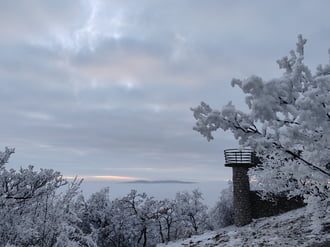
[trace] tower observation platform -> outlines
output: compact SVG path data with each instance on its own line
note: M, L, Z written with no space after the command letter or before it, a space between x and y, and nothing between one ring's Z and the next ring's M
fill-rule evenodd
M258 159L255 152L250 149L227 149L224 151L225 159L225 166L228 167L235 167L240 166L247 167L251 167L255 166L258 162Z

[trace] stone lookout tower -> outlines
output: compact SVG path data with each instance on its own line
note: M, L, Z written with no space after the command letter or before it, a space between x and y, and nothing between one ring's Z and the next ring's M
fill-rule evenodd
M232 167L233 173L232 182L233 180L233 196L234 218L234 222L236 226L242 226L250 223L252 219L251 213L250 190L249 178L247 173L249 168L254 166L258 163L257 158L255 154L256 153L249 149L228 149L224 151L225 157L225 167Z

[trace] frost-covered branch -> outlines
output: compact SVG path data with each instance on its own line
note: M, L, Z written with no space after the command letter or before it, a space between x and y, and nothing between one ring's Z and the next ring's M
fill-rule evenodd
M318 67L314 76L304 62L304 48L307 40L299 35L295 51L290 51L290 56L277 61L280 68L285 70L283 76L266 81L254 75L244 80L233 79L230 85L239 87L246 96L245 101L249 109L249 113L244 113L236 109L231 102L220 110L213 110L210 106L203 102L198 106L191 109L197 122L193 128L209 140L213 139L212 132L221 129L225 131L229 130L242 146L250 147L263 156L264 165L270 167L268 175L287 167L296 181L306 181L307 177L309 182L304 185L305 195L317 195L317 191L327 191L323 188L329 188L330 164L330 64ZM282 173L282 183L286 184L287 175ZM256 175L263 169L255 169ZM289 167L296 167L297 169L291 171ZM276 150L277 155L269 155ZM283 162L275 162L276 159L283 160ZM306 191L307 186L311 191ZM287 156L291 158L281 158Z
M16 149L12 148L5 147L5 151L4 152L0 152L0 168L4 166L8 161L10 157L14 152L15 154L15 150Z

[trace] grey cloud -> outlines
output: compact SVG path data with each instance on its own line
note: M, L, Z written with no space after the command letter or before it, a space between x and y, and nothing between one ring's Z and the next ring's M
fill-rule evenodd
M230 170L223 168L223 149L237 146L230 133L217 132L217 141L209 143L193 130L194 119L189 109L203 100L219 108L231 100L240 107L244 107L244 96L235 88L231 88L230 81L232 77L244 78L252 74L257 74L267 78L280 75L275 60L285 55L294 47L297 33L301 32L309 39L308 44L313 52L306 51L306 58L313 64L319 62L320 53L327 60L326 54L329 24L326 20L327 3L323 2L323 6L304 1L279 1L270 4L263 1L167 1L111 1L69 2L64 1L29 1L19 6L15 1L0 4L2 12L7 12L0 17L0 26L4 27L0 41L0 107L2 115L0 138L2 146L17 146L17 153L13 158L13 162L22 165L30 163L43 167L53 167L68 175L96 175L107 173L114 175L161 179L212 179L230 177ZM90 25L91 30L84 29L90 20L93 8L96 14Z
M18 39L32 40L36 38L51 36L56 32L67 33L68 30L72 31L80 27L83 23L83 22L89 14L90 10L84 1L53 1L49 0L41 1L35 0L19 1L14 0L10 1L2 1L0 5L1 7L1 17L0 22L1 32L3 36L2 41L7 40L14 43Z

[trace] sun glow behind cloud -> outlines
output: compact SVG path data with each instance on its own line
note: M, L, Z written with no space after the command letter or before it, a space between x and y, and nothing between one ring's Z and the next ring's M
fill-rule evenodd
M65 179L76 179L74 178L83 179L89 181L111 181L126 182L140 180L148 180L144 178L131 177L119 176L101 175L96 175L94 176L76 176L78 177L72 176L64 176Z

